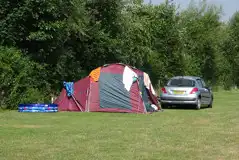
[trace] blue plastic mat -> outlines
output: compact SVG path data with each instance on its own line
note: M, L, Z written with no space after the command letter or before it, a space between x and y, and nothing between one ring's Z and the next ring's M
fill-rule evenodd
M49 112L47 113L52 112L58 112L58 105L54 104L19 104L18 107L18 111L21 112Z

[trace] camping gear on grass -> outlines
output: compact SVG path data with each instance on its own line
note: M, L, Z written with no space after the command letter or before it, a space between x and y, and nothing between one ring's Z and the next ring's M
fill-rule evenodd
M58 98L53 102L58 105L59 111L70 111L93 112L116 112L139 113L144 113L151 112L152 110L151 104L154 104L154 109L156 105L158 110L162 110L158 102L157 97L150 80L148 74L142 71L130 66L124 64L118 63L113 63L115 64L110 64L99 67L94 70L86 77L74 83L72 82L64 82L64 86Z
M49 112L47 113L52 112L58 112L58 105L56 104L19 104L18 107L18 111L21 112Z

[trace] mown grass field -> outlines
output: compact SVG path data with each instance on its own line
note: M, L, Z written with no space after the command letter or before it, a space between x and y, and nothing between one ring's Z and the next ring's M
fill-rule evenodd
M194 109L167 109L163 112L145 115L133 114L109 113L48 113L44 114L34 113L19 113L15 111L8 111L0 112L0 159L3 160L39 160L45 159L64 160L137 160L143 159L146 160L153 160L157 159L168 160L186 160L191 159L195 160L199 159L208 160L239 160L239 92L221 92L215 94L215 102L212 109L192 110Z

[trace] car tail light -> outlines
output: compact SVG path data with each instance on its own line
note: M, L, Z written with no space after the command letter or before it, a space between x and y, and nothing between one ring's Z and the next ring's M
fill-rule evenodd
M193 88L191 92L190 93L190 94L194 94L194 93L198 92L198 88Z
M163 88L160 90L164 93L168 93L167 92L165 88Z

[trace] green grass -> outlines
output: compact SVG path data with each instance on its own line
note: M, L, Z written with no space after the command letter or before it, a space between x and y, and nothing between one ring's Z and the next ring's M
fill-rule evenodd
M40 160L44 159L69 160L135 160L143 159L148 160L154 159L171 160L177 160L175 159L186 160L191 159L195 160L199 159L206 160L239 160L239 92L221 92L215 94L215 102L212 109L192 110L194 109L167 109L163 112L145 115L139 114L103 113L39 113L19 113L15 111L10 111L0 112L0 160L10 160L14 159L21 160Z

